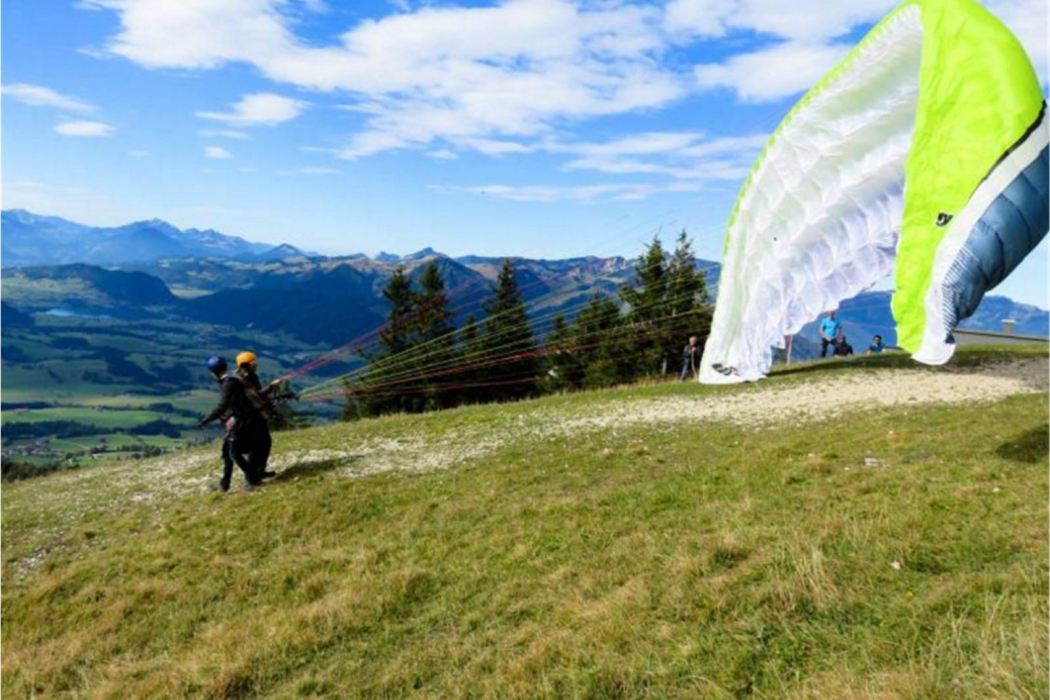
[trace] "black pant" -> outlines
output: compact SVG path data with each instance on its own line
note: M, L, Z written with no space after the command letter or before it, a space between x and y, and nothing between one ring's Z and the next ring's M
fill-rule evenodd
M251 470L253 474L256 478L261 480L263 474L266 470L270 453L272 446L272 440L268 428L264 425L253 438L248 457Z
M221 486L224 491L229 489L232 477L233 466L235 462L244 474L246 480L250 483L258 483L253 478L253 471L248 461L240 454L235 450L235 436L231 433L227 433L222 445L222 456L224 465Z
M834 350L835 342L836 341L821 337L821 358L825 358L828 347L832 345L832 351L834 356Z
M272 445L272 440L265 422L238 424L224 442L224 468L223 485L228 488L232 471L232 464L236 463L244 473L247 482L254 485L260 483L267 464Z

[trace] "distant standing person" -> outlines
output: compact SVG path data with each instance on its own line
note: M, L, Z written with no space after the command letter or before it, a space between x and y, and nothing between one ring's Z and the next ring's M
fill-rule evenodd
M828 312L826 316L820 323L819 331L821 338L821 358L825 358L829 346L832 346L832 350L834 355L834 348L838 335L842 328L841 322L836 317L836 311L833 310Z
M865 354L881 354L884 349L883 341L881 335L875 334L870 345Z
M700 361L700 349L697 335L690 335L683 351L683 364L680 376L680 381L684 381L691 376L696 376L696 372Z

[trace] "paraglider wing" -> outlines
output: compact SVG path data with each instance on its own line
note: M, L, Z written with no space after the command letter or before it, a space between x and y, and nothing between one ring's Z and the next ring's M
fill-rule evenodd
M776 130L745 183L728 224L721 280L713 323L699 377L706 384L756 380L770 371L773 350L820 314L894 273L896 288L892 302L899 344L924 363L945 363L953 352L951 329L974 311L984 294L1007 276L1047 232L1047 129L1041 89L1026 53L1008 29L974 0L909 0L890 13L826 76L801 99Z

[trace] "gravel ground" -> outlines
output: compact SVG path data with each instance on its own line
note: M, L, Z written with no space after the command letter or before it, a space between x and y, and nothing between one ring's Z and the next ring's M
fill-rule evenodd
M920 404L944 404L994 401L1015 394L1048 392L1048 362L1046 357L970 368L868 370L855 372L842 372L840 376L826 377L818 381L784 385L754 384L734 393L692 398L676 397L638 401L608 407L599 414L583 416L560 422L551 414L551 422L558 432L566 434L585 429L601 429L628 424L660 423L727 422L746 427L763 427L774 424L801 423L874 407Z

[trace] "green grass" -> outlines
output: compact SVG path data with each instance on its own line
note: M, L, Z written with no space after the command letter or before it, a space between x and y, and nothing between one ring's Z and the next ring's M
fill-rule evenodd
M550 698L780 697L1034 698L1047 696L1047 396L1016 396L994 403L873 410L815 423L758 430L694 423L598 430L560 437L533 437L537 424L638 399L754 390L661 385L555 397L527 403L329 426L276 436L276 458L287 460L282 476L264 489L224 495L163 489L173 481L193 484L218 477L217 447L141 463L113 465L4 486L3 683L11 697L67 695L102 697L449 697ZM492 450L448 470L348 478L380 441L419 442L437 449L473 437L500 439ZM767 385L819 380L843 369L827 364L773 378ZM964 364L1004 356L986 352L963 355ZM898 360L879 357L872 370Z

